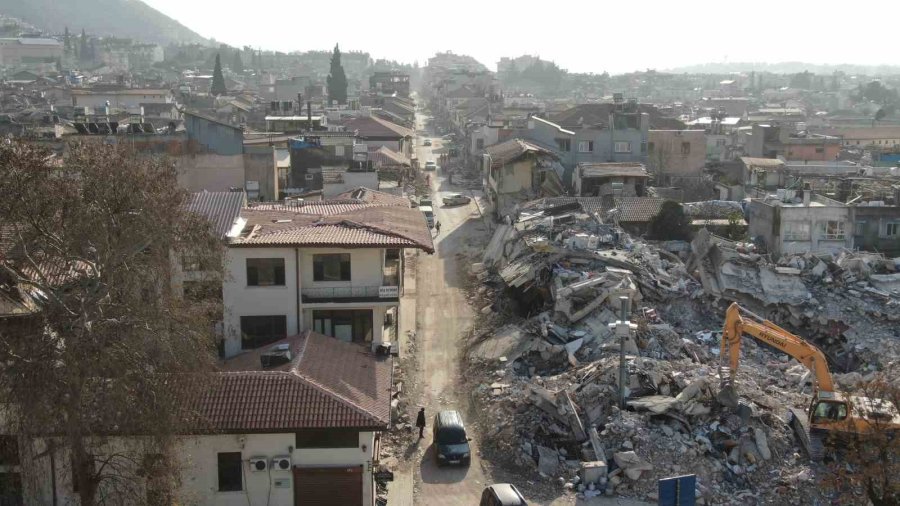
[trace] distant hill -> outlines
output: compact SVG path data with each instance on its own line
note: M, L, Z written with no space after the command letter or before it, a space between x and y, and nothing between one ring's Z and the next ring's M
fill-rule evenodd
M51 33L62 33L67 25L72 34L80 33L82 29L93 35L121 37L164 45L171 43L191 43L210 44L210 41L139 0L0 0L0 13L20 19Z
M759 63L761 62L729 62L725 63L709 63L686 66L663 70L664 72L698 74L723 74L735 72L747 72L752 71L782 74L789 74L807 71L820 75L831 74L836 71L840 71L849 74L878 75L893 75L900 74L900 66L892 65L827 64L814 64L799 62Z

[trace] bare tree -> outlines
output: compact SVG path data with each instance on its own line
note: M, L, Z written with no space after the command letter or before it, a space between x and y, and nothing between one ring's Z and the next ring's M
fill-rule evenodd
M210 322L209 306L177 298L168 287L173 258L188 254L210 265L221 265L221 248L206 219L186 210L187 193L178 187L173 166L162 158L140 157L116 146L71 144L60 158L43 149L14 142L0 145L0 222L3 228L3 248L0 252L0 272L5 285L19 287L36 301L36 311L14 326L0 325L0 386L13 430L34 449L33 457L71 456L56 467L70 467L81 505L144 503L149 495L156 498L171 496L178 477L162 475L160 470L177 468L160 464L171 459L172 438L197 421L184 401L203 387L203 372L213 368L215 347Z
M874 506L891 506L900 504L900 425L897 421L897 408L900 404L900 392L895 373L882 375L857 385L855 394L875 401L867 405L857 401L854 405L854 410L865 410L869 423L864 431L834 435L830 446L835 450L827 466L824 485L841 504L866 504L862 497Z

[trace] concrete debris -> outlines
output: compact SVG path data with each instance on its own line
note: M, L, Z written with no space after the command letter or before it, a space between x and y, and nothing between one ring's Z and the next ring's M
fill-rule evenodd
M728 303L734 301L817 344L833 363L837 385L851 389L900 354L900 274L900 264L883 256L848 252L832 255L797 254L774 260L749 243L734 243L701 230L691 243L653 244L634 238L575 206L534 203L521 208L518 218L498 227L481 263L472 268L472 305L493 309L477 317L468 357L473 365L474 396L492 430L482 449L533 473L541 473L556 490L562 485L583 497L622 495L654 501L657 479L687 472L697 474L704 504L724 504L740 496L753 503L791 504L825 502L814 482L794 479L814 473L805 455L809 444L794 433L787 412L806 413L811 389L809 371L786 356L746 339L742 345L743 358L736 378L734 403L721 404L720 349L722 319ZM629 300L628 318L634 328L626 342L625 385L619 385L620 340L609 326L620 318L620 296ZM740 210L732 203L687 204L696 213L729 215ZM625 410L618 405L620 387L625 392ZM500 355L509 359L498 365Z

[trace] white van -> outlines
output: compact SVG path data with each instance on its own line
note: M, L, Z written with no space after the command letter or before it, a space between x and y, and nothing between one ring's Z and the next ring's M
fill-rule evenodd
M419 209L424 214L426 219L427 225L429 229L434 227L434 215L433 208L429 206L420 206Z

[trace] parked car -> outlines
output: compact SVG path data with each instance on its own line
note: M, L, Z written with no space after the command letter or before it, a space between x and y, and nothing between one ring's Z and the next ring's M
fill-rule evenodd
M423 146L432 146L432 142L431 139L426 138L423 143Z
M495 484L485 488L482 494L479 506L528 506L523 496L515 486L510 484Z
M446 410L438 413L434 418L433 431L436 460L438 466L449 465L469 465L471 458L469 440L460 415L457 411Z
M471 200L471 198L465 195L461 194L451 194L446 196L442 200L444 205L450 206L459 205L463 205L468 204Z
M427 171L434 171L438 168L437 167L436 163L432 160L430 160L425 163L424 170Z
M421 202L418 208L424 215L426 219L426 223L429 229L434 228L434 215L433 208L429 206L421 205Z

